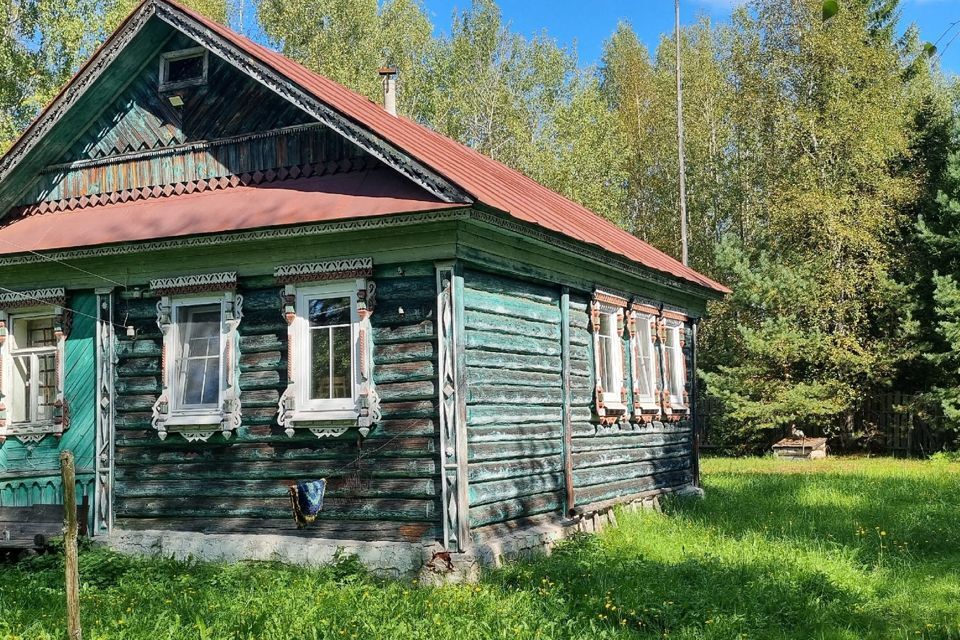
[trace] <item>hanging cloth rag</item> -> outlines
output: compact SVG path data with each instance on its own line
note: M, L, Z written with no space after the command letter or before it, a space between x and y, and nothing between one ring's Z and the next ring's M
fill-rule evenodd
M300 481L288 488L291 500L291 506L298 529L302 529L316 520L318 513L322 510L326 479L320 479L311 481Z

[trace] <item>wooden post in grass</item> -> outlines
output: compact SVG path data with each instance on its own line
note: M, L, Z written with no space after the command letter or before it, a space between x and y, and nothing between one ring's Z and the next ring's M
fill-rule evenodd
M74 457L72 451L66 450L60 453L60 460L64 500L65 525L64 534L66 599L67 617L67 640L81 640L82 635L80 621L78 559L78 544L77 540L78 532L75 474Z

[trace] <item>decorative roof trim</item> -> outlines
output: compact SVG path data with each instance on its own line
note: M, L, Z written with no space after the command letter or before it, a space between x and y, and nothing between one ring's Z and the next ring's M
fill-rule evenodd
M0 183L6 180L22 159L32 151L62 117L86 92L89 88L102 74L156 12L156 6L151 2L145 2L134 11L118 29L80 70L72 80L14 144L6 154L0 157ZM0 219L4 216L6 207L0 207ZM22 194L14 194L18 199Z
M170 184L142 187L42 202L10 210L14 218L26 216L41 215L146 199L161 198L243 186L253 186L316 176L330 175L371 169L378 164L376 160L360 157L332 161L257 171Z
M591 245L567 239L561 235L503 217L474 209L463 208L345 220L341 221L168 239L110 245L100 247L0 256L0 267L55 261L64 261L95 257L106 257L152 251L213 246L230 243L327 235L349 231L365 231L373 229L401 227L433 222L458 221L473 221L489 225L525 238L531 238L572 254L604 264L638 278L675 291L700 297L710 297L709 289L677 278L673 279L654 270Z
M630 302L627 297L599 289L595 289L593 293L593 300L620 308L626 308Z
M220 272L216 273L172 277L150 280L150 288L154 293L165 295L211 291L232 290L237 286L237 272Z
M349 258L329 261L297 264L280 266L275 269L274 275L280 284L288 284L304 282L347 279L352 278L367 278L373 276L373 261L371 257L363 257L359 258Z
M318 122L291 126L204 141L191 142L153 149L136 151L93 158L86 158L58 164L49 165L42 170L42 174L57 173L66 170L72 170L118 164L140 160L207 150L226 145L253 141L299 133L314 130L321 130L325 128L324 124Z
M19 308L45 305L54 306L64 306L66 298L65 289L61 287L57 288L47 288L23 291L0 293L0 309L6 310Z
M153 4L156 16L190 37L223 59L329 127L350 141L356 144L445 202L471 202L475 200L457 186L398 148L370 131L360 126L260 60L255 59L221 36L199 23L188 15L166 3L149 0L147 4Z

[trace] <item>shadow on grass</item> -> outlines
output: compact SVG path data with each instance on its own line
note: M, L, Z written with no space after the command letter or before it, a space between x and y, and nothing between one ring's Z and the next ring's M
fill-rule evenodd
M856 553L863 563L874 564L882 545L887 553L907 555L920 560L957 558L960 550L960 530L955 523L960 509L960 475L948 473L942 475L881 477L873 474L839 473L813 474L718 474L714 478L706 477L707 498L699 502L667 501L666 510L672 515L737 538L757 533L769 538L787 539L802 544L819 545L827 542L844 546Z
M579 537L558 546L552 556L509 566L487 576L487 581L507 588L539 593L553 617L577 620L583 624L605 620L615 627L659 635L736 637L739 633L769 637L814 637L826 630L851 629L874 633L884 627L886 621L866 613L866 597L836 585L825 572L802 568L790 563L729 561L703 553L672 563L652 560L641 555L615 552L595 538Z

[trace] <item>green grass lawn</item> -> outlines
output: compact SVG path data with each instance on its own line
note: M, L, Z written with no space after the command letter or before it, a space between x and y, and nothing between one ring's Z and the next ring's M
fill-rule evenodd
M818 462L781 462L771 459L709 459L704 461L705 501L667 503L664 513L619 514L619 528L566 543L550 557L518 564L487 574L479 584L429 588L407 583L372 581L348 559L331 568L309 570L262 563L227 566L130 559L98 550L81 554L82 607L85 638L212 638L388 638L405 639L678 637L682 638L960 638L960 463L835 458ZM62 565L55 555L0 568L0 638L61 638L63 618Z

